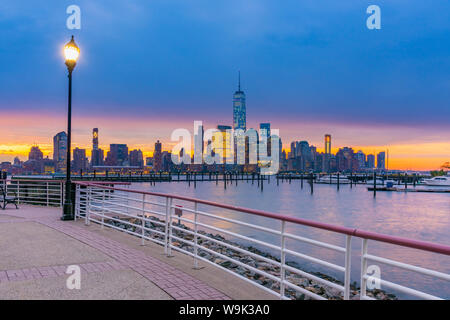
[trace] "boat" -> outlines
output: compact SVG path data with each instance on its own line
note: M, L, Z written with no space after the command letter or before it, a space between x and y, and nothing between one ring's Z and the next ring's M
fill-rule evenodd
M424 179L423 183L428 186L449 186L450 188L450 176L438 176L430 179Z
M330 176L331 175L325 175L316 180L316 183L325 184L337 184L339 180L339 184L350 184L350 180L345 176L339 176L339 178L338 180L338 176L334 175Z
M384 185L385 183L385 181L383 180L377 179L376 181L376 185ZM371 180L367 180L366 184L369 185L373 185L374 183L373 179Z

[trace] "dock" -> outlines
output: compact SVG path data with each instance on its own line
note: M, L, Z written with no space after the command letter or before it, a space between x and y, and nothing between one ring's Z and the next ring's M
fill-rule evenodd
M414 192L433 193L450 193L450 189L416 189L398 188L394 187L390 188L386 187L376 187L375 191L381 191L400 192ZM374 191L374 187L368 187L368 191Z

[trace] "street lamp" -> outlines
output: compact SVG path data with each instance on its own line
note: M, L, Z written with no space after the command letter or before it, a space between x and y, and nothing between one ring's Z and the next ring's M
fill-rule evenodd
M65 194L65 199L63 207L63 215L60 220L73 220L74 218L73 208L71 196L71 139L71 113L72 79L72 72L76 66L76 62L79 56L80 51L74 40L73 34L71 40L64 47L63 52L64 50L65 61L68 71L69 86L68 95L68 118L67 141L66 173Z

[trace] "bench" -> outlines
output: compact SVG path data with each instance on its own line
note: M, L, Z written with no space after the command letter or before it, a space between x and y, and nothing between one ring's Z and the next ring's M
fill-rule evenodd
M18 198L16 194L13 195L15 196L8 196L6 191L3 186L0 186L0 201L3 202L2 209L5 210L7 204L11 203L15 205L16 209L18 209L18 204L17 206Z

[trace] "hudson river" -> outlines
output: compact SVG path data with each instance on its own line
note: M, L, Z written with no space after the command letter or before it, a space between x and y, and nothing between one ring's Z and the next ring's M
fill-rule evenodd
M377 192L375 200L372 193L367 191L367 185L357 185L352 188L348 185L341 185L338 192L335 185L314 185L314 194L310 195L310 187L306 182L301 190L300 180L292 180L291 184L285 182L278 185L273 178L269 184L265 180L263 193L255 183L239 181L237 186L228 184L226 191L222 182L197 182L196 189L192 182L190 188L186 182L157 183L155 187L147 183L134 183L131 188L141 190L175 194L255 209L337 225L375 232L450 245L450 194L428 193ZM391 259L443 272L450 273L450 257L373 241L369 241L369 253ZM430 277L369 261L369 265L379 265L382 279L415 288L450 300L450 282L434 279ZM287 228L292 233L345 247L345 236L288 223ZM343 254L301 243L288 241L287 246L306 254L344 266ZM200 206L201 210L219 215L273 228L279 228L280 224L261 217L210 207ZM219 221L207 220L216 226L228 230L244 232L247 236L279 245L279 238L265 233ZM360 283L360 266L361 238L353 237L352 242L353 250L351 280ZM343 274L297 258L288 257L287 261L294 260L307 270L318 271L343 279ZM254 246L276 255L277 253L263 247ZM403 297L407 297L387 288L381 288Z

